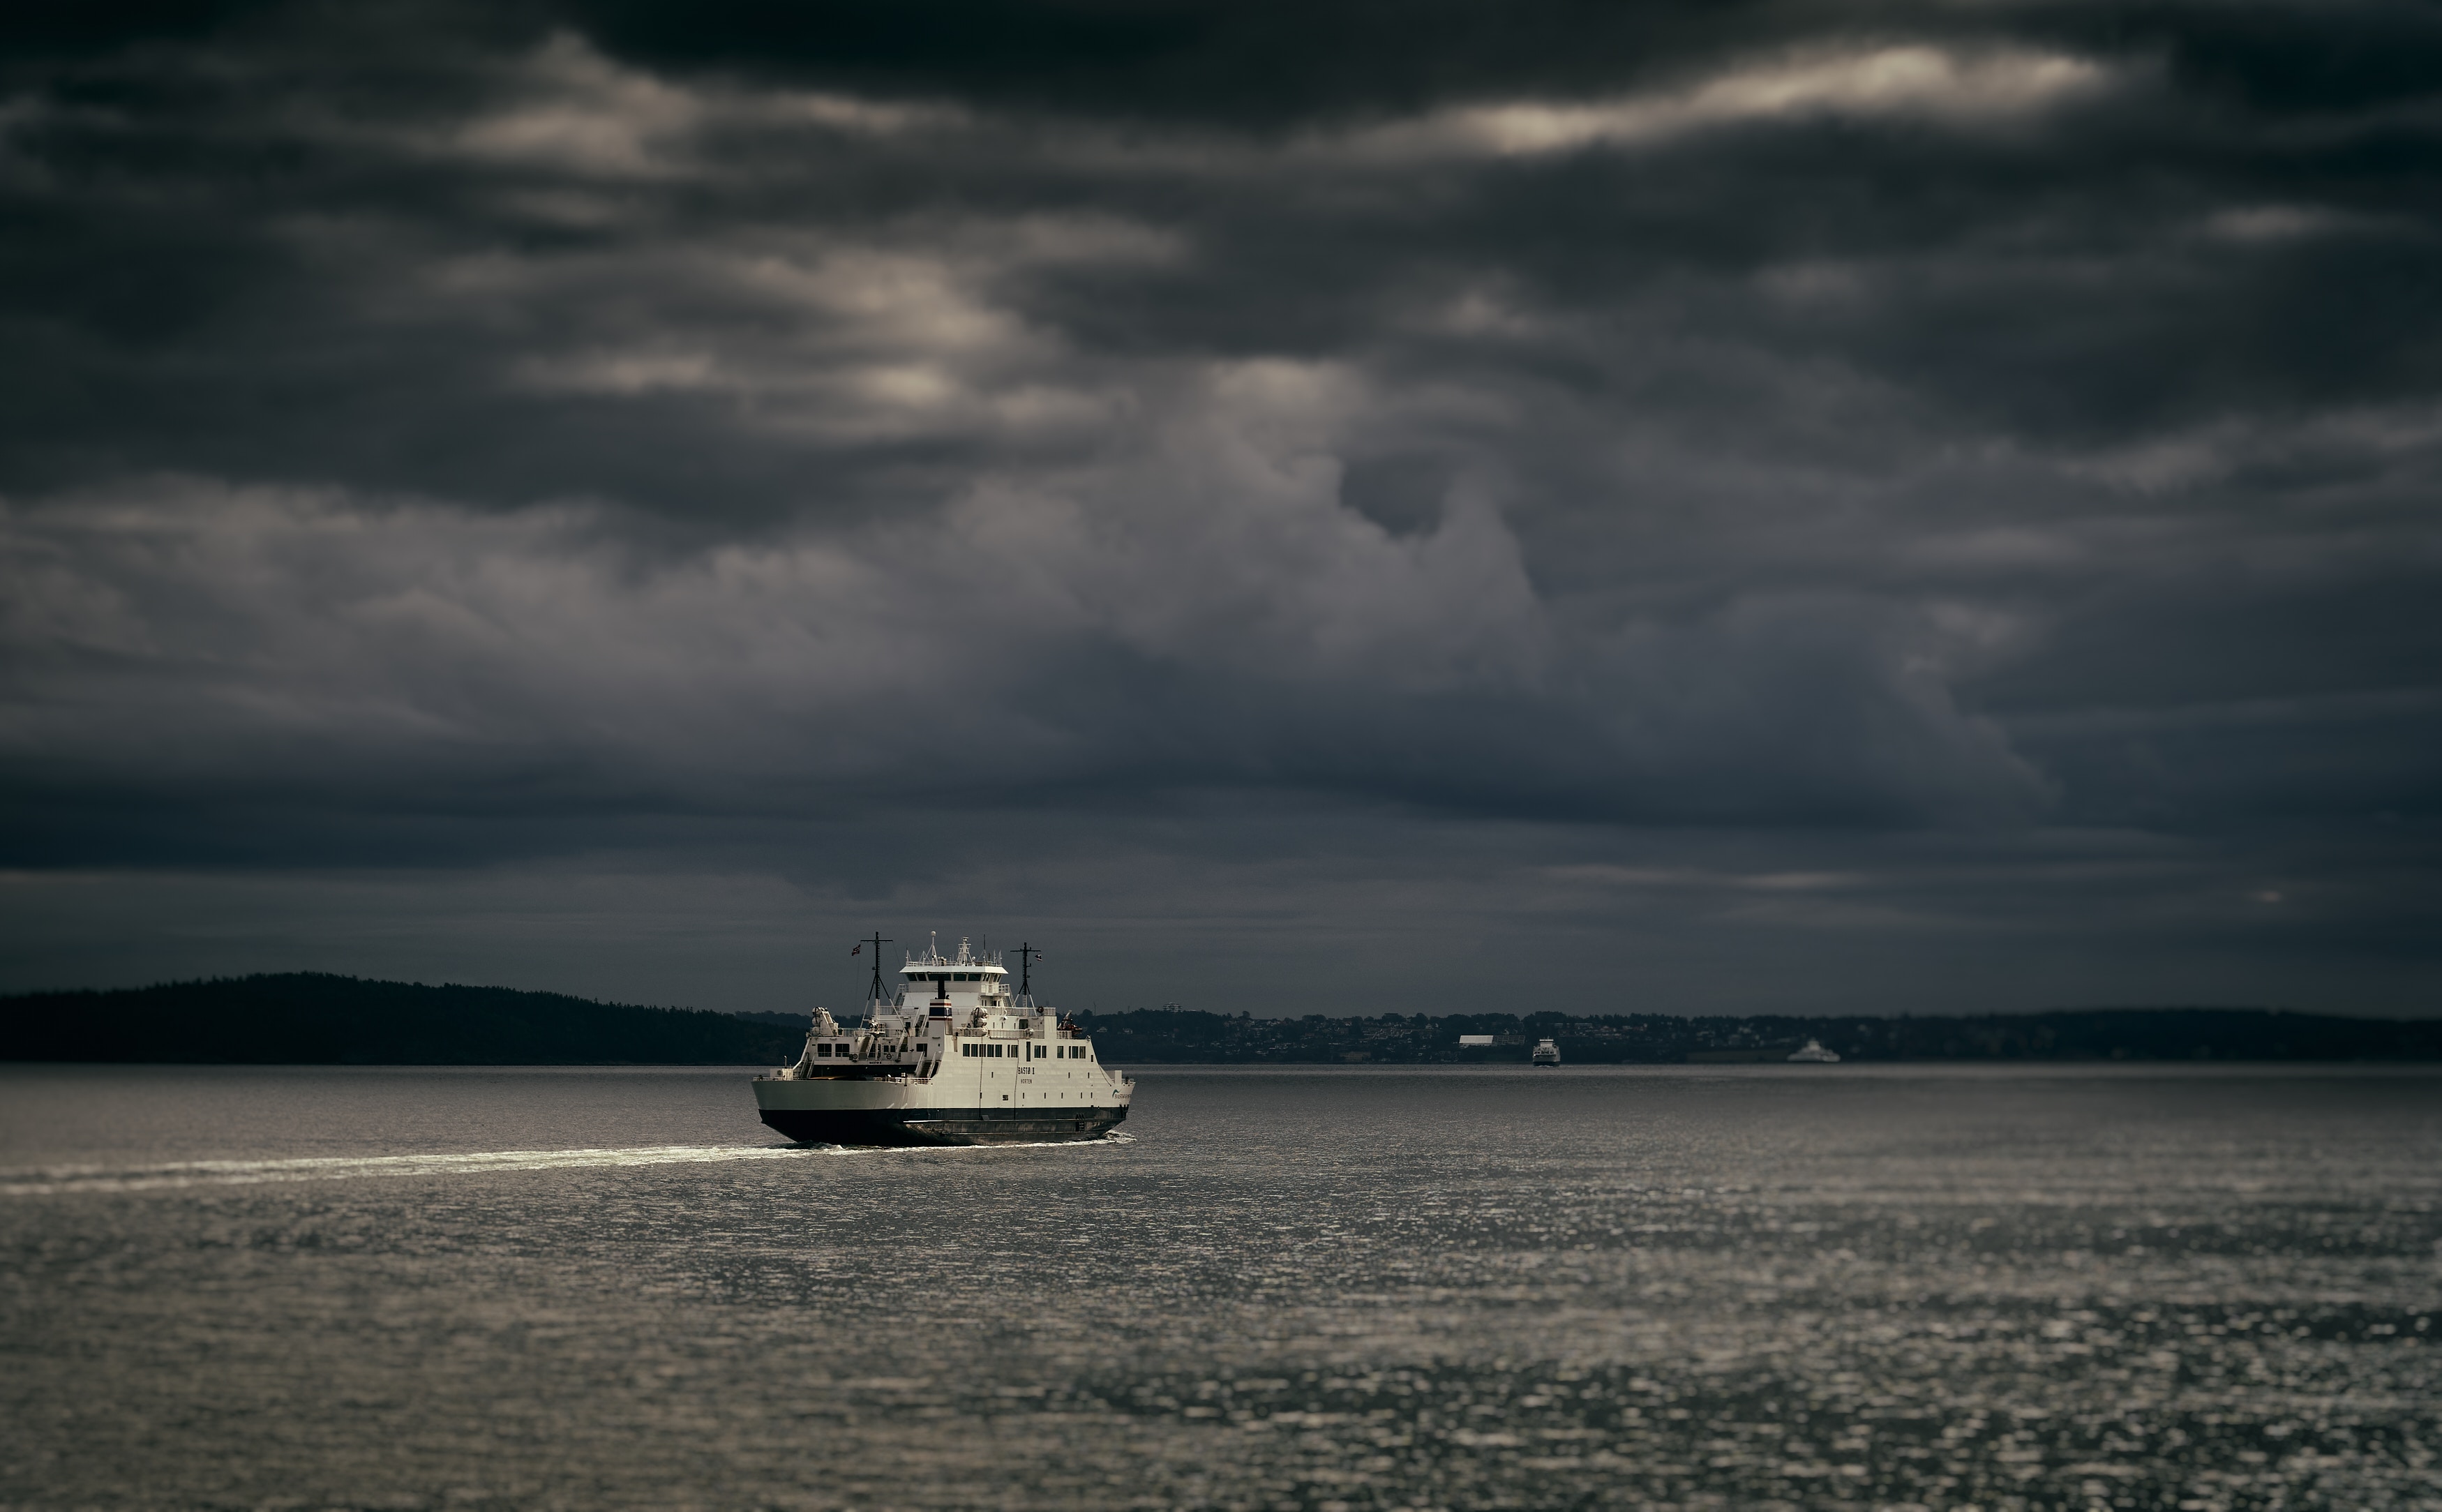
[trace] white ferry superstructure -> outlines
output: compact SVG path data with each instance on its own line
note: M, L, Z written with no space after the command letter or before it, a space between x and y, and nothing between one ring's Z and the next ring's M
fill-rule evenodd
M846 1029L818 1007L800 1060L753 1082L763 1122L798 1143L896 1146L1075 1141L1102 1138L1125 1119L1136 1084L1098 1061L1092 1040L1073 1022L1034 1002L1027 971L1032 948L1020 946L1021 987L1011 993L999 955L974 951L962 939L955 955L908 953L897 991L885 994L879 961L864 1024Z

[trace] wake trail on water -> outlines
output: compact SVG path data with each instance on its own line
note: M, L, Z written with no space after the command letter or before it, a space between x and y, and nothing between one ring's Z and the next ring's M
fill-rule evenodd
M439 1153L392 1156L205 1160L118 1168L81 1164L0 1171L0 1198L83 1193L119 1193L404 1175L454 1175L511 1172L798 1160L855 1156L948 1154L973 1150L1055 1148L1101 1142L1134 1142L1128 1136L1115 1136L1101 1141L1028 1142L988 1146L934 1146L884 1149L835 1146L674 1146Z

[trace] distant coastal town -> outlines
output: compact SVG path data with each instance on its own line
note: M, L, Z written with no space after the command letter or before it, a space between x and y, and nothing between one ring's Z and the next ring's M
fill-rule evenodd
M2113 1008L1954 1017L1579 1015L1559 1014L1262 1018L1176 1010L1141 1010L1092 1017L1092 1029L1107 1059L1134 1064L1522 1064L1540 1038L1555 1041L1565 1065L1782 1063L1812 1042L1836 1053L1844 1063L1941 1060L2208 1061L2442 1060L2442 1022L2363 1019L2228 1008Z

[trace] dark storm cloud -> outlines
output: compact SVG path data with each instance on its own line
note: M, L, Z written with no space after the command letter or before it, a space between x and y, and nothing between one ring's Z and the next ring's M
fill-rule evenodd
M2408 1002L2431 957L2380 918L2431 898L2441 631L2433 501L2442 472L2442 26L2424 9L1374 7L743 7L159 10L15 33L0 109L7 860L26 868L540 865L581 853L740 858L812 846L857 894L1008 908L1035 883L963 897L939 858L962 833L1027 823L1076 897L1168 889L1227 918L1226 884L1161 875L1145 847L1219 858L1255 833L1288 860L1327 813L1367 835L1259 888L1318 918L1437 858L1538 900L1541 918L1629 920L1658 889L1796 954L1959 928L2007 960L2076 928L2123 974L2313 912L2287 938L2398 961L2384 1000ZM1462 887L1409 910L1455 921L1491 906ZM1976 865L1907 850L1903 836L1954 836ZM1437 826L1494 826L1463 862Z

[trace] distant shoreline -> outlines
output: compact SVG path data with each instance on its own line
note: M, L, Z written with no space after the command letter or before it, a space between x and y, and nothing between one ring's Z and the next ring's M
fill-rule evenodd
M1555 1039L1564 1065L1713 1066L1779 1064L1811 1041L1831 1049L1846 1064L2017 1063L2102 1064L2418 1064L2442 1062L2442 1020L2361 1019L2260 1009L2177 1007L2085 1009L1948 1017L1583 1015L1542 1014L1263 1020L1171 1009L1086 1016L1103 1059L1123 1065L1523 1065L1537 1039ZM1461 1034L1492 1038L1490 1046L1460 1046Z
M1886 1073L1955 1070L1986 1071L1996 1078L2106 1072L2143 1075L2230 1072L2442 1074L2442 1060L2209 1061L2141 1060L2074 1060L2021 1061L1924 1059L1908 1061L1846 1062L1829 1066L1778 1063L1716 1064L1657 1063L1603 1063L1559 1066L1558 1071L1599 1071L1708 1076L1837 1077L1856 1072ZM1522 1061L1464 1065L1442 1063L1128 1063L1122 1067L1130 1077L1275 1071L1328 1075L1381 1073L1453 1074L1481 1070L1528 1072L1553 1070Z
M2091 1008L1946 1017L1481 1014L1267 1019L1181 1010L1075 1012L1108 1062L1140 1066L1522 1065L1536 1038L1555 1038L1566 1066L1776 1064L1812 1039L1840 1054L1844 1064L2031 1063L2088 1064L2417 1064L2442 1062L2442 1019L2366 1019L2245 1007ZM781 1064L797 1056L804 1028L793 1016L625 1005L515 989L388 982L318 974L286 974L163 984L140 989L33 993L0 998L0 1062L43 1064L455 1066L753 1066ZM1490 1036L1492 1045L1461 1047L1459 1035Z
M1852 1062L1813 1066L1781 1063L1595 1063L1560 1066L1558 1070L1742 1076L1762 1073L1797 1079L1858 1072L1978 1070L1999 1076L2120 1072L2130 1074L2245 1072L2442 1074L2442 1060L2069 1060L2022 1061L1924 1059L1905 1061ZM769 1063L653 1062L398 1062L63 1061L0 1057L0 1068L76 1070L249 1070L306 1072L671 1071L754 1075L768 1069ZM1457 1074L1478 1071L1530 1071L1544 1069L1521 1062L1437 1063L1238 1062L1131 1062L1121 1067L1130 1076L1287 1072L1334 1075L1386 1073Z

